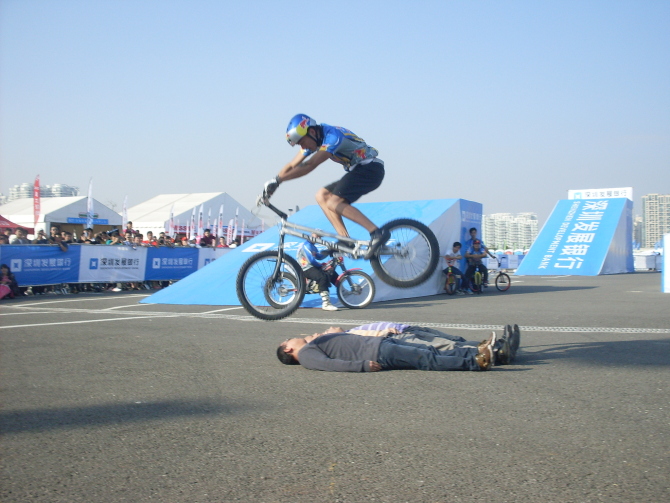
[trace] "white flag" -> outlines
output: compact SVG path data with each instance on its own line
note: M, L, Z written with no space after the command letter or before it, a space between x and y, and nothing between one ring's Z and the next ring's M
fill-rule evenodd
M188 236L189 242L193 238L196 231L195 232L196 212L196 208L194 207L192 211L192 212Z
M228 224L227 232L226 241L228 245L232 244L233 240L234 240L233 235L233 233L234 219L231 218Z
M123 233L127 227L128 220L127 209L127 200L128 196L126 195L124 199L122 210L122 223Z
M92 193L92 177L89 183L88 195L87 206L87 210L86 227L93 229L93 217L94 213Z
M166 231L168 235L168 236L172 237L174 234L175 229L174 226L174 204L173 204L170 211L169 218Z
M198 241L203 236L204 232L203 226L204 210L204 206L202 203L198 213L198 220L197 235Z
M224 217L223 212L224 214L224 206L225 205L221 204L219 212L218 222L217 237L223 237Z

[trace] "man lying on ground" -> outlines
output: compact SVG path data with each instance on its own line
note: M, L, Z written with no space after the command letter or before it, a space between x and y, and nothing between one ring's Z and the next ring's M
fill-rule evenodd
M480 344L475 341L468 341L462 337L451 335L429 327L386 322L378 322L360 326L345 330L339 327L330 327L325 333L345 332L368 336L389 337L411 343L431 346L440 351L451 350L457 347L465 347L476 348ZM494 349L494 365L503 365L510 364L514 361L520 342L520 328L515 324L513 329L511 325L506 325L503 330L503 335L498 340Z
M409 369L439 371L456 370L486 371L492 366L497 339L495 332L487 339L474 347L457 347L442 352L429 345L411 343L391 336L392 332L386 331L383 335L361 335L345 332L325 333L288 339L279 345L277 352L278 359L285 364L299 364L309 369L329 371L352 372L372 372L382 370L392 370ZM504 341L508 348L510 342Z

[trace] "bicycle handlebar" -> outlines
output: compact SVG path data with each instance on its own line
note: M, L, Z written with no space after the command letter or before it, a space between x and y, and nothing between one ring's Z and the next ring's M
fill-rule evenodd
M257 206L264 205L275 213L284 220L288 220L288 215L282 211L277 208L269 202L270 197L264 192L257 197Z

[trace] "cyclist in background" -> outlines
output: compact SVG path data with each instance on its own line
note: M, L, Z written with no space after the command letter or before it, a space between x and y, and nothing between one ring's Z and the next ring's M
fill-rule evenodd
M475 273L475 269L479 264L479 269L482 274L484 284L488 284L488 270L482 260L487 256L487 252L482 247L482 242L478 239L473 239L472 246L468 251L467 249L465 256L468 262L468 267L465 274L466 280L470 284ZM471 288L468 293L472 293Z
M370 234L370 246L365 255L366 260L373 256L375 251L389 239L389 232L381 230L359 210L350 205L363 196L380 186L385 174L383 161L377 158L378 151L352 132L344 128L325 124L319 124L309 116L299 113L291 119L287 127L286 138L291 146L300 145L300 151L291 161L282 168L277 176L265 183L266 196L271 196L282 182L307 175L326 160L330 159L342 165L346 173L341 179L322 188L316 194L316 200L324 213L339 235L350 237L342 218L346 217L364 227Z
M318 286L318 291L322 299L322 309L328 311L338 311L337 307L331 304L330 299L329 288L331 284L337 278L337 274L332 266L329 271L324 270L324 266L329 265L318 262L330 256L326 251L322 252L312 243L308 241L304 241L297 250L297 259L304 273L305 277L316 282Z

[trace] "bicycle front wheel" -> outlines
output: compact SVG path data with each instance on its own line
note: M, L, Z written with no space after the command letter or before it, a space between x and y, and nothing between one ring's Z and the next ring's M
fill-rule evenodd
M447 294L450 295L454 295L457 289L457 279L455 275L450 273L449 273L447 277L447 279L445 289Z
M507 291L511 285L511 281L510 276L506 273L500 272L495 280L495 284L497 289L502 292Z
M250 257L242 266L238 274L236 284L237 296L244 308L255 317L265 320L276 320L284 318L292 314L301 304L305 294L305 282L301 268L295 259L284 254L276 279L274 276L279 258L277 251L264 251Z
M367 273L357 270L355 271L349 271L342 276L337 286L337 294L340 302L347 307L353 309L359 309L367 307L373 301L376 291L374 283L371 277Z
M474 272L473 279L471 282L471 289L476 293L481 293L482 291L482 286L483 278L482 280L482 275L478 270Z
M427 280L435 270L439 259L439 245L433 232L425 224L411 219L398 219L385 224L381 229L390 231L390 238L370 259L373 270L382 281L394 287L407 288L419 285Z

